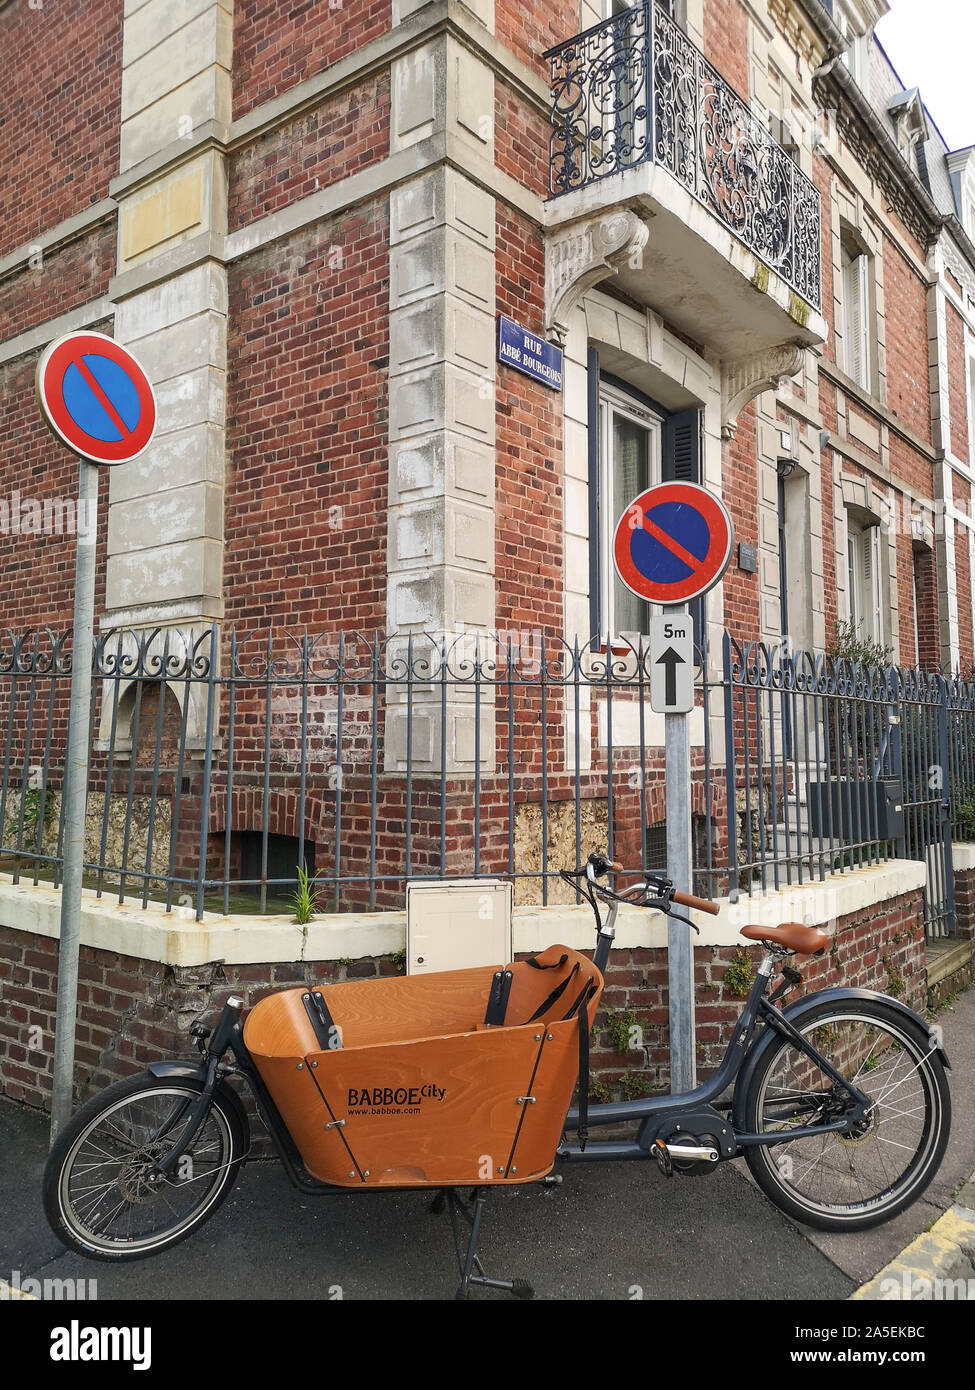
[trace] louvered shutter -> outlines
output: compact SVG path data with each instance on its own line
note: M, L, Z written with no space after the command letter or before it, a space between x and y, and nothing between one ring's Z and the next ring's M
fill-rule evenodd
M848 592L850 620L856 630L862 620L861 597L862 577L860 559L860 533L851 527L848 536Z
M668 417L664 422L663 437L662 481L701 482L702 436L702 412L698 409L692 409Z
M863 320L860 287L860 256L846 261L843 270L845 361L847 373L857 383L862 382L863 364Z
M664 422L662 436L663 451L661 476L663 482L674 481L700 483L702 479L703 437L703 412L699 409L691 409L667 417ZM695 642L700 646L703 636L704 600L699 598L690 603L689 608L692 616Z
M860 580L863 618L866 631L869 636L875 637L875 625L876 615L873 600L874 576L874 551L871 532L863 532L861 542L861 573Z
M869 530L865 547L866 563L865 588L871 614L872 634L875 641L883 643L885 630L882 584L881 545L881 531L879 526L873 526Z
M843 273L845 356L847 373L858 385L870 390L870 333L869 326L870 284L870 258L865 255L859 255L845 261Z

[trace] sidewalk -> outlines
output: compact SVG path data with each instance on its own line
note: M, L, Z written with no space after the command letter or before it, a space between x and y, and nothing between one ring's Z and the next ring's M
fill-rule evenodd
M485 1221L481 1253L488 1272L528 1278L540 1299L846 1300L945 1212L975 1165L975 1079L967 1062L975 1047L975 990L938 1015L952 1062L953 1136L942 1170L922 1200L887 1227L847 1236L829 1236L797 1228L775 1209L735 1163L722 1165L705 1178L665 1181L652 1163L567 1167L562 1185L549 1192L535 1186L492 1193ZM0 1102L0 1279L21 1286L27 1278L97 1280L97 1297L144 1300L333 1298L423 1300L452 1298L457 1281L448 1217L429 1215L430 1194L392 1193L310 1198L291 1189L279 1163L246 1165L229 1201L194 1237L159 1257L123 1265L89 1262L63 1249L48 1230L40 1205L40 1179L47 1148L49 1118ZM478 1290L477 1299L505 1296Z

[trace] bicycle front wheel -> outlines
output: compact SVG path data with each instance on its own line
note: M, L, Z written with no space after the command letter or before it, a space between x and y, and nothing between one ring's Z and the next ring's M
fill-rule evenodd
M881 1000L833 1000L809 1011L794 1026L826 1060L871 1100L871 1108L856 1128L746 1149L746 1161L759 1186L781 1210L804 1224L829 1231L858 1231L889 1220L920 1197L940 1165L950 1133L950 1096L944 1068L923 1027ZM746 1129L755 1133L779 1133L841 1118L850 1097L795 1045L785 1038L764 1057L751 1078L745 1104Z
M46 1164L43 1189L45 1213L53 1232L69 1247L88 1258L123 1261L155 1254L187 1237L215 1212L230 1192L248 1147L248 1124L238 1096L226 1086L218 1087L209 1113L171 1177L159 1182L154 1178L153 1163L170 1150L203 1086L192 1077L155 1078L143 1075L116 1082L81 1108L59 1135Z

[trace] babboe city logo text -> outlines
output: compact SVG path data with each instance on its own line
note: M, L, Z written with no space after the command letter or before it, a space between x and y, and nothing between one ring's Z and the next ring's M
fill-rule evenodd
M432 1082L420 1086L408 1087L386 1087L378 1086L347 1089L347 1105L350 1112L383 1112L407 1114L420 1112L424 1101L443 1102L447 1089Z

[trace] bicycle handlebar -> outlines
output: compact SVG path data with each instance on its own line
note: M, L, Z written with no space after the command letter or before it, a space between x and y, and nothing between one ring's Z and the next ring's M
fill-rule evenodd
M721 907L715 902L676 890L672 893L672 900L677 904L706 912L712 915L718 915Z
M602 895L623 900L642 885L633 885L621 892L616 892L603 885L596 884L595 880L609 872L628 872L620 862L611 860L595 852L589 856L586 863L573 871L560 870L560 875L568 881L585 876L589 883ZM660 902L673 903L717 916L720 910L718 903L674 889L672 884L664 875L650 874L642 869L630 871L642 876L658 890Z

